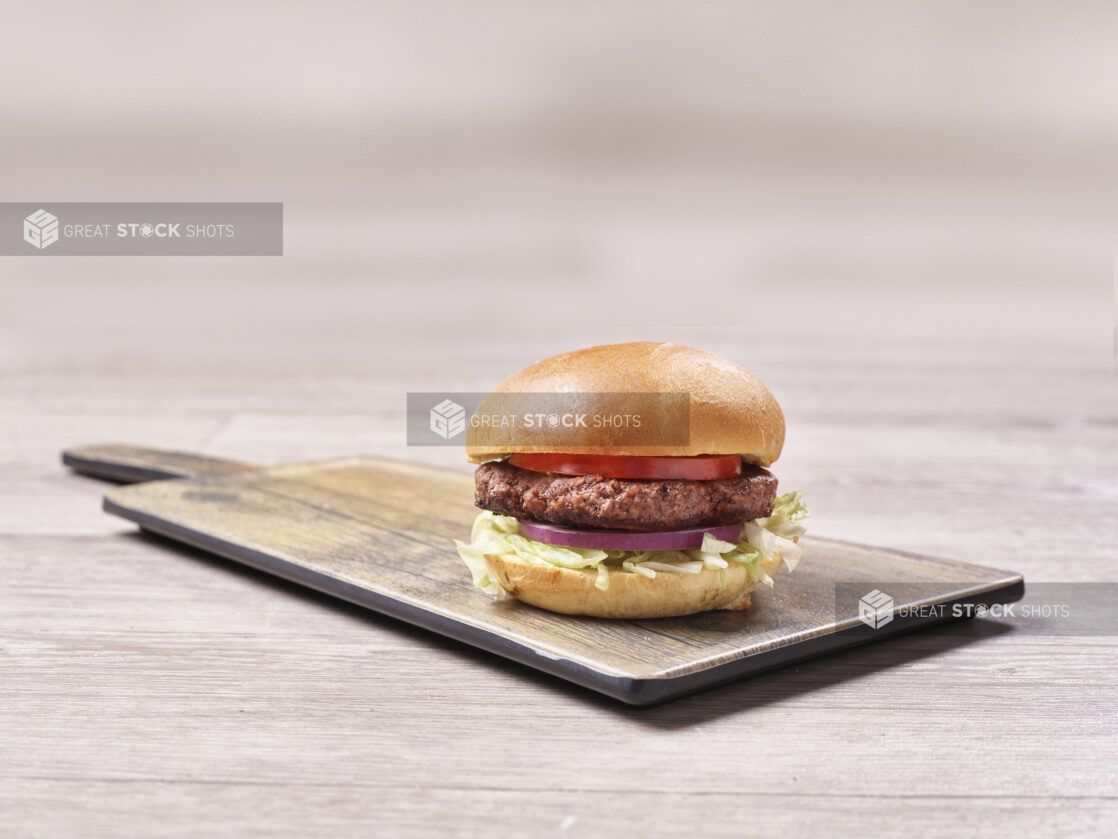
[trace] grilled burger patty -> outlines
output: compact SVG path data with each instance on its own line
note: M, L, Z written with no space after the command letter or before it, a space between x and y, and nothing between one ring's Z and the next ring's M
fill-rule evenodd
M745 465L740 476L708 481L682 480L635 480L608 478L597 475L567 476L528 471L501 462L480 465L475 474L475 504L494 513L530 518L578 528L642 531L670 530L709 525L737 524L771 514L777 489L777 479L764 468Z

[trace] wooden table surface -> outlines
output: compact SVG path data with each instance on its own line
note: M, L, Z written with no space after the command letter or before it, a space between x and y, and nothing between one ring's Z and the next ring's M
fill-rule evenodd
M965 622L820 659L649 710L634 710L496 658L159 539L99 512L103 484L65 472L57 455L67 445L113 440L194 450L263 464L365 452L464 466L459 450L404 446L404 394L409 390L481 390L533 359L573 346L648 336L703 345L747 365L768 383L785 407L790 434L776 472L785 486L806 488L817 533L1020 570L1029 581L1118 581L1118 421L1107 283L1042 266L1028 273L1015 255L988 278L898 270L894 276L796 275L637 283L570 267L540 277L540 250L527 247L504 268L461 281L422 271L396 278L311 256L198 264L186 260L8 261L3 276L0 529L0 835L677 835L694 830L713 835L1070 835L1111 830L1118 814L1118 641L1113 637L1025 637L991 621Z
M1118 639L1029 635L987 619L911 634L640 712L437 637L149 536L99 510L103 484L69 474L58 462L63 447L113 441L201 452L266 465L366 452L467 469L458 449L405 446L405 393L485 390L530 361L575 347L626 340L674 340L716 350L755 371L779 397L788 419L787 447L775 470L784 488L805 488L817 534L1023 571L1027 581L1118 582L1118 373L1115 366L1114 218L1118 215L1118 6L1092 0L1055 12L977 3L713 4L701 14L672 5L414 2L258 5L89 3L9 4L0 33L0 198L23 201L285 201L283 258L0 258L0 837L431 836L1107 836L1118 822Z

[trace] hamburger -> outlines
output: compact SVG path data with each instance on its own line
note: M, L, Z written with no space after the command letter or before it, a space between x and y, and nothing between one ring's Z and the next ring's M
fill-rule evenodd
M782 562L791 572L803 553L797 543L808 513L800 492L779 494L777 478L768 470L782 452L786 428L782 410L770 391L748 371L726 359L703 350L672 343L640 342L592 347L542 359L508 378L478 407L467 431L467 457L475 464L475 503L482 511L474 522L470 543L455 542L477 587L559 613L629 619L677 616L712 610L745 610L758 586L770 586ZM532 400L559 401L582 425L572 434L532 419ZM527 419L530 425L511 435L475 421L488 416L487 403L498 403L506 415ZM634 433L631 419L645 430Z

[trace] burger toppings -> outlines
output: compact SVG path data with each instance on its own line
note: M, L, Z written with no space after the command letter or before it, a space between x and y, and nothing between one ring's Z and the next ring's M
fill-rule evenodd
M741 526L736 525L653 532L637 532L598 530L581 530L524 519L519 521L519 533L529 538L556 546L608 550L683 550L700 548L707 534L716 539L733 541L740 537Z
M503 462L484 463L475 473L476 505L491 512L578 528L637 531L666 531L721 525L740 525L745 521L765 517L772 513L777 486L776 477L757 466L740 466L740 475L710 480L637 480L606 477L598 474L572 476L547 474L528 470Z
M495 591L497 587L490 578L485 561L485 554L514 554L521 562L597 572L596 587L608 590L610 572L634 573L653 578L659 573L698 573L706 568L726 569L731 562L745 564L753 581L771 586L772 581L762 566L762 562L781 557L791 571L803 553L794 540L805 532L800 521L809 515L800 492L782 494L773 501L771 515L749 521L742 525L735 540L721 540L707 531L699 548L686 550L610 550L564 547L527 537L523 524L513 517L483 511L475 520L470 544L456 542L459 554L470 569L475 586Z

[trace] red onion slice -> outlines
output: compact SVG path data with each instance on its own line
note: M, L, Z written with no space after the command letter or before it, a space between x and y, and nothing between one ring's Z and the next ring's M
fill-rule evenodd
M735 542L740 538L741 529L740 525L729 525L693 528L681 530L649 532L639 532L580 530L521 518L519 522L519 533L528 538L556 546L587 549L648 551L653 550L679 550L700 548L705 532L722 541Z

